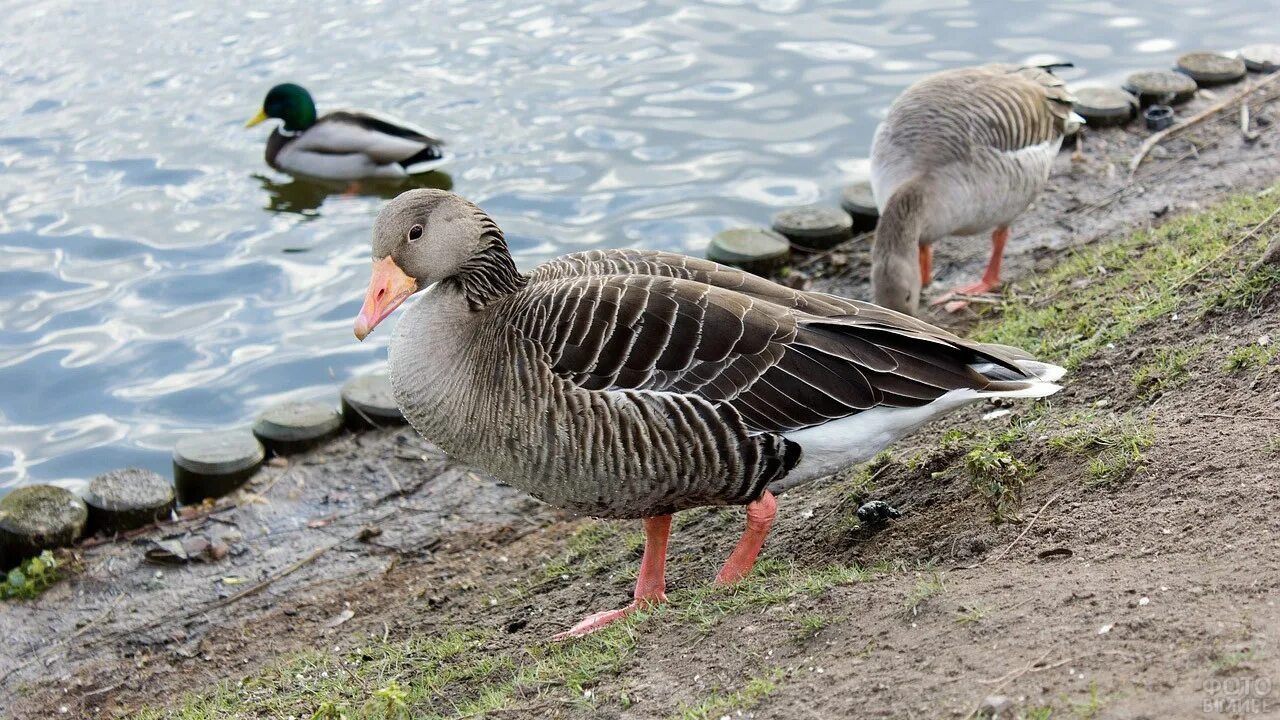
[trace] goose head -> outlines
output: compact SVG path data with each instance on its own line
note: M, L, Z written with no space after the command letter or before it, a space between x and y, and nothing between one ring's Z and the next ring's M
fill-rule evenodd
M354 333L360 341L415 292L459 274L465 264L484 249L486 215L476 206L455 194L437 189L417 189L405 192L386 204L379 213L374 226L372 245L373 270L362 308L355 322Z
M273 86L264 99L263 105L256 115L246 122L245 127L252 127L270 118L283 120L284 130L294 132L305 130L315 124L317 119L316 108L312 97L306 89L294 83L286 83Z

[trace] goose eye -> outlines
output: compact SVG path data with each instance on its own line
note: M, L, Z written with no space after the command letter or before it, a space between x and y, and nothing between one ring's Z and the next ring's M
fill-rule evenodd
M418 240L422 235L423 231L423 227L420 225L413 225L408 234L408 240L412 242Z

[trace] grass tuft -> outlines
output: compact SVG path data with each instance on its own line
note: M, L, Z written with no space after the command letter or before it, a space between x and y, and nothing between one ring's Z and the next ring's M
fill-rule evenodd
M776 669L766 675L753 676L740 690L727 693L714 689L710 697L694 707L682 707L679 713L674 716L674 720L715 720L733 713L752 709L776 690L782 677L782 671Z
M909 619L917 616L926 602L931 598L943 593L945 589L943 574L935 571L918 578L915 585L908 595L904 602L904 615Z
M1139 399L1145 402L1162 394L1167 390L1180 384L1188 376L1188 366L1202 352L1202 348L1182 347L1159 347L1152 352L1152 359L1137 368L1132 375L1132 381L1139 393Z
M1263 368L1270 363L1277 355L1280 346L1272 343L1266 344L1252 343L1235 349L1228 357L1223 368L1226 372L1231 373Z

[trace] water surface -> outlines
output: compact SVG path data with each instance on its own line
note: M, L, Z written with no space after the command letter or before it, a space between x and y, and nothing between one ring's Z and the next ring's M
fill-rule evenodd
M761 224L781 206L837 199L839 186L862 175L876 119L902 87L932 70L987 61L1076 61L1072 81L1113 82L1132 70L1167 66L1179 52L1272 41L1280 0L1172 1L1158 3L889 0L878 4L805 1L387 2L197 0L186 4L54 0L0 3L8 27L0 55L0 490L39 480L77 487L98 472L131 464L168 473L169 449L181 433L246 424L267 403L293 396L334 399L339 382L385 361L386 330L357 345L350 331L368 276L368 232L381 198L330 194L269 171L261 159L266 128L241 128L275 82L293 80L311 88L322 110L344 104L396 114L446 135L456 155L451 182L500 221L522 266L584 247L643 246L699 253L714 232L741 224Z

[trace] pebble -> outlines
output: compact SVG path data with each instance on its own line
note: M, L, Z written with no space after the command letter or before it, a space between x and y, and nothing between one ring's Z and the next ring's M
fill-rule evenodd
M768 276L778 271L789 262L791 249L786 237L770 230L754 228L736 228L717 233L708 245L706 252L707 259L720 263L733 266L763 276Z
M231 492L252 476L265 457L264 447L251 433L239 430L188 435L179 440L173 451L174 481L179 501L185 504L199 503L206 498L216 498Z
M874 229L878 221L878 210L870 182L863 181L846 186L842 191L841 200L841 208L849 214L852 221L852 231L856 233L868 232Z
M1280 69L1280 44L1253 44L1239 50L1238 54L1250 71L1264 73L1270 73Z
M0 568L9 568L46 549L70 545L82 535L87 521L88 511L84 501L66 489L50 485L30 485L15 489L0 500Z
M341 405L344 424L351 430L362 430L404 424L405 420L394 398L388 375L381 373L355 377L348 382L341 388Z
M253 433L268 449L277 454L286 455L309 449L338 433L342 426L342 419L338 412L326 405L312 401L288 401L267 408L258 418L253 428Z
M1138 100L1131 94L1118 88L1102 87L1088 87L1072 91L1075 98L1073 109L1084 118L1090 127L1105 127L1125 124L1133 118L1138 108Z
M784 210L774 215L771 222L773 230L787 238L796 249L805 250L826 250L853 237L852 220L849 214L841 210L824 206L810 205Z
M1196 82L1186 75L1178 72L1162 70L1133 73L1127 78L1124 89L1137 96L1142 106L1158 103L1179 104L1191 99L1195 94L1197 87Z
M122 532L168 518L176 503L175 489L165 478L152 471L135 468L109 471L92 479L84 499L88 508L88 531L111 533Z
M1247 72L1246 64L1243 59L1212 52L1195 52L1182 55L1176 61L1176 69L1191 78L1200 86L1210 86L1236 82L1243 78Z

